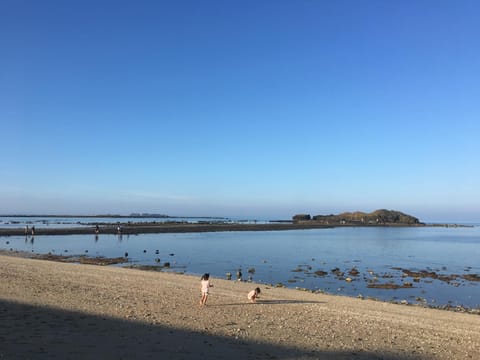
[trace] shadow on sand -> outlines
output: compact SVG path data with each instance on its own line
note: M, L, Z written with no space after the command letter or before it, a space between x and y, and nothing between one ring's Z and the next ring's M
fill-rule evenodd
M0 358L11 359L160 359L309 359L371 359L400 360L408 357L368 352L334 352L322 349L306 350L265 343L252 342L228 337L216 336L159 325L152 325L126 320L108 318L43 307L39 307L0 300Z
M260 299L254 304L257 305L267 305L300 304L320 304L325 303L327 302L321 301L313 301L291 300L266 300ZM252 305L252 303L246 299L245 302L234 303L224 304L211 304L208 306L213 307L236 306L248 305Z
M292 300L267 300L259 299L256 304L264 304L268 305L283 304L316 304L327 303L324 301L312 301Z

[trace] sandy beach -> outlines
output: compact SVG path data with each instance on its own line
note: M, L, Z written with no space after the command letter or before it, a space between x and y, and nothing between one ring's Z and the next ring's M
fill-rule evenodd
M262 291L258 304L248 303L246 296L255 284L211 278L213 284L207 305L200 307L200 278L169 273L149 272L140 270L56 262L0 255L0 359L82 359L91 358L114 359L326 359L478 359L480 355L480 316L446 311L306 292L289 289L260 286Z

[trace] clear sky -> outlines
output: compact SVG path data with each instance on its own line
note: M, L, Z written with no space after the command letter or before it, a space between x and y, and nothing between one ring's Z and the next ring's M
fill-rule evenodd
M367 212L382 208L400 210L426 221L480 221L480 1L381 1L248 1L99 1L1 0L0 5L0 213L84 214L150 212L182 216L235 216L266 219L289 218L296 213L325 214L359 210Z

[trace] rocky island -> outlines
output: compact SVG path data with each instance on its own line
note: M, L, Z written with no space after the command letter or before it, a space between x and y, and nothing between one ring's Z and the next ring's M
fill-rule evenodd
M312 216L308 214L300 214L294 215L292 219L294 223L301 224L317 223L318 224L336 226L341 225L364 226L412 226L425 225L419 221L419 219L413 216L405 214L399 211L391 210L382 209L367 213L359 211L353 212L346 212L336 215L332 214L328 215L318 215Z

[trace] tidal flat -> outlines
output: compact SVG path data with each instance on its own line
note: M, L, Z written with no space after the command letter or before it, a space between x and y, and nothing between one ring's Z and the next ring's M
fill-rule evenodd
M25 252L33 256L56 257L72 262L104 262L108 259L117 259L112 266L137 268L198 275L207 272L218 278L230 279L235 282L239 276L245 282L251 281L272 286L282 286L316 292L449 309L460 311L477 311L480 306L479 265L477 260L480 256L479 227L443 227L344 227L277 231L231 231L153 234L105 234L73 235L9 236L0 238L0 248L7 252Z

